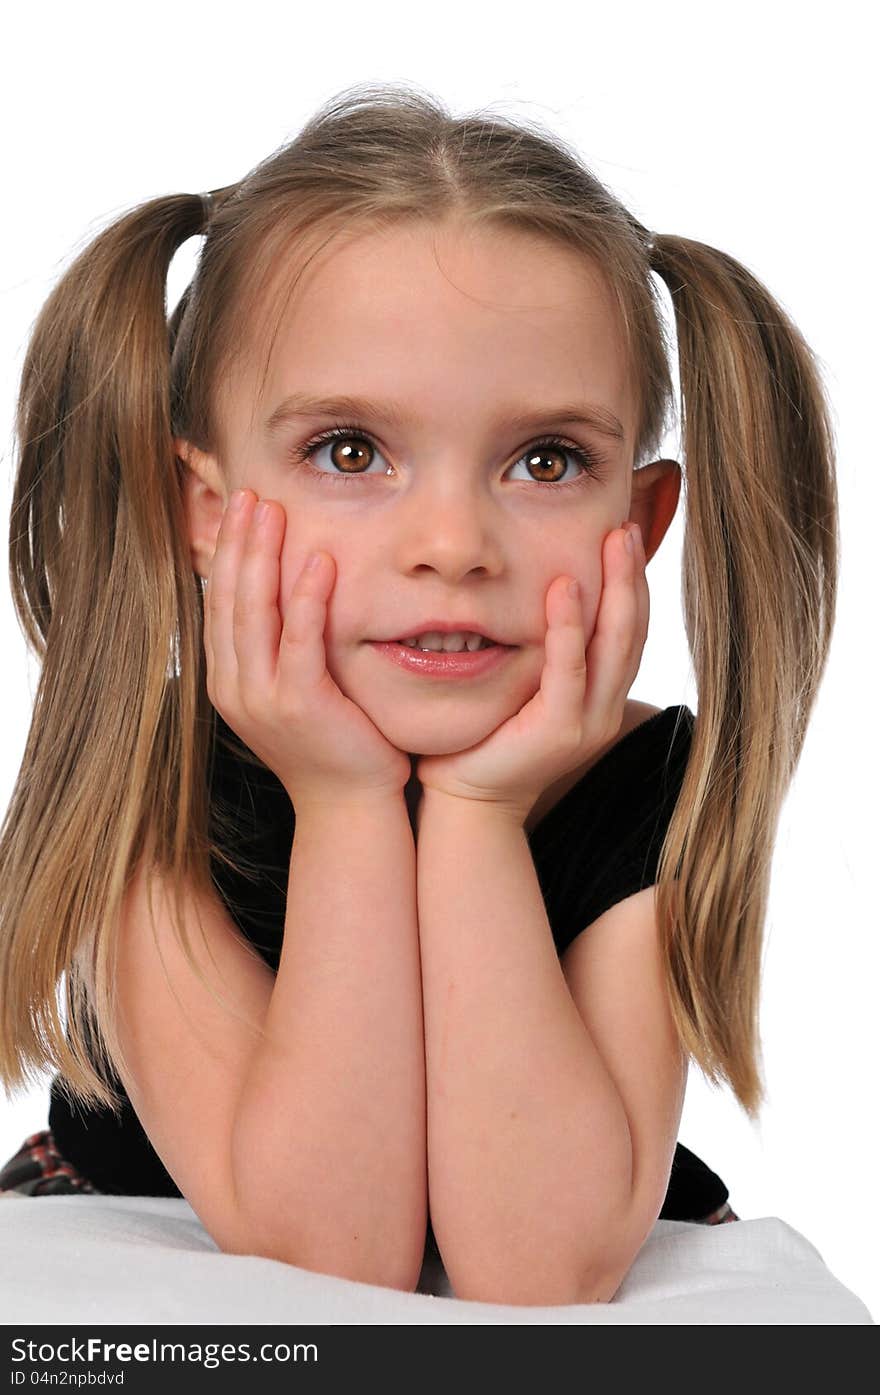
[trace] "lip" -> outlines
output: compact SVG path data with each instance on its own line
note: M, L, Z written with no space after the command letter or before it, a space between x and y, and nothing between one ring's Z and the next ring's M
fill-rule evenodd
M465 650L460 653L430 652L414 649L396 641L373 641L371 647L402 669L418 676L443 679L455 679L474 678L488 674L498 669L509 655L515 652L515 647L498 645L491 648L470 652Z

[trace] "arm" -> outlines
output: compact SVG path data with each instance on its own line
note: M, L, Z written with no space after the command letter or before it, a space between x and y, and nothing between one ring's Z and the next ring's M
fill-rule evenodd
M423 1255L427 1214L425 1138L424 1059L413 837L403 798L385 796L298 810L290 866L283 948L265 1026L271 1041L257 1044L240 1096L232 1136L233 1175L238 1199L252 1199L251 1231L261 1237L260 1253L271 1256L284 1234L284 1256L309 1269L396 1288L415 1288Z
M606 1300L612 1296L658 1214L668 1177L683 1094L680 1053L658 1006L656 962L648 956L652 983L613 982L610 1001L596 1007L597 1025L603 1012L606 1026L601 1055L558 959L522 823L489 806L426 789L419 827L418 888L427 1074L429 1196L433 1228L456 1295L491 1302L552 1304ZM624 1102L624 1084L639 1080L638 1128L632 1128ZM629 970L635 968L639 952L631 935ZM634 1033L631 1009L645 1012ZM581 982L577 995L585 1005L589 994ZM578 966L572 957L572 984L577 980ZM651 1061L656 1041L661 1064Z

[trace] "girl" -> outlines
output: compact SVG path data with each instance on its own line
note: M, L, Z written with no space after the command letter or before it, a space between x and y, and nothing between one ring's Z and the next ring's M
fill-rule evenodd
M185 1196L220 1247L391 1287L413 1288L434 1244L457 1296L511 1304L608 1301L658 1218L735 1221L724 1182L677 1140L689 1060L759 1115L759 968L774 835L829 650L837 581L837 504L829 410L810 349L772 296L728 254L674 235L651 236L557 139L497 118L453 117L429 96L370 87L329 102L294 140L226 190L153 199L112 224L75 260L41 310L23 367L11 531L13 600L42 667L31 732L0 840L1 1073L8 1092L55 1067L47 1129L29 1137L0 1175L7 1196L73 1191ZM655 456L674 398L654 272L668 285L675 314L684 442L684 606L700 711L630 701L650 618L646 570L676 511L683 471ZM166 320L165 277L176 247L199 232L206 236L194 280Z

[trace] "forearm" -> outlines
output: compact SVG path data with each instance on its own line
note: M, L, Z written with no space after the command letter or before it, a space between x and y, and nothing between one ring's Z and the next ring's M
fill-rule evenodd
M427 790L419 827L417 877L427 1080L428 1179L432 1224L455 1294L482 1301L553 1304L573 1301L594 1283L601 1298L603 1255L612 1251L615 1231L628 1203L632 1170L631 1140L623 1104L569 992L557 954L524 829L486 806Z
M265 1244L279 1246L279 1256L303 1267L356 1280L403 1288L415 1285L424 1248L427 1213L424 1052L417 920L414 841L402 795L298 811L290 865L283 949L265 1025L267 1039L257 1046L236 1116L233 1135L233 1169L239 1196L259 1199L255 1226L263 1226Z

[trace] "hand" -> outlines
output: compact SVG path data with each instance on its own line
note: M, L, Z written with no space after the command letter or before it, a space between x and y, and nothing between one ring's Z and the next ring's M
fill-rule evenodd
M546 594L545 663L538 692L514 715L478 744L457 754L420 756L416 772L425 792L432 790L501 807L522 824L546 787L588 760L612 742L622 723L627 695L638 671L647 634L650 602L645 572L645 556L640 537L631 556L624 547L626 527L609 532L603 545L603 588L593 636L585 648L581 601L568 594L568 576L555 577Z
M283 624L278 607L281 547L287 517L281 504L269 500L269 518L261 526L252 520L257 497L247 489L240 512L227 507L223 515L205 597L205 640L208 698L227 723L284 784L296 809L305 801L351 800L361 794L402 793L411 773L410 757L389 743L359 706L345 697L327 670L323 635L329 596L335 580L335 561L323 551L316 569L302 571L291 593Z

